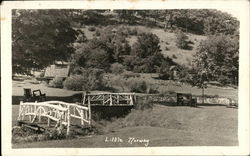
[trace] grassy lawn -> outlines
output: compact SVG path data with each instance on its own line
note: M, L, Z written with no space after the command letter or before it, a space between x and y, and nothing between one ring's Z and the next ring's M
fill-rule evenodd
M31 90L41 89L42 93L46 93L46 96L57 96L59 97L72 96L73 94L82 93L82 91L74 91L65 89L55 88L48 87L45 83L36 84L32 84L29 80L24 80L26 81L12 81L12 95L15 96L23 96L23 92L24 94L23 88L31 88ZM176 83L172 81L164 80L156 80L150 77L145 74L140 77L147 82L148 82L155 85L160 90L170 91L187 93L191 93L195 95L201 95L201 89L186 84L182 84L176 85ZM205 94L210 95L218 95L222 97L233 97L233 98L237 97L238 89L222 87L217 87L209 86L209 87L205 89ZM102 91L92 91L95 92L104 92Z
M155 105L152 110L138 111L140 110L133 111L124 118L119 118L111 122L107 122L100 128L104 130L103 134L88 136L78 136L74 139L58 140L45 141L13 144L13 148L23 148L42 147L46 148L51 147L114 147L145 146L145 143L128 143L129 136L138 139L144 139L149 140L148 146L229 146L238 145L238 139L237 134L238 124L237 120L238 113L237 109L227 108L224 106L217 106L213 105L209 106L199 106L198 108L184 107L174 107L159 105ZM12 86L13 96L23 96L23 88L39 89L49 97L64 97L83 92L79 91L72 91L64 89L52 88L47 87L44 83L36 84L30 82L30 80L23 81L13 81ZM199 96L202 90L185 84L179 85L175 85L168 81L164 81L163 84L159 84L159 89L169 90L179 92L191 93ZM218 95L222 97L237 97L238 89L217 87L209 87L204 91L208 95ZM15 125L18 114L18 106L13 104L12 117L12 125ZM106 138L111 138L114 137L118 137L124 141L122 142L113 142L111 141L105 142ZM151 78L143 78L149 81L156 81Z
M101 135L79 136L74 139L60 140L44 141L28 143L13 144L13 148L30 148L67 147L75 147L73 148L82 147L80 148L89 147L120 147L139 146L144 147L146 143L136 143L128 144L128 137L133 137L139 139L149 139L149 143L148 146L238 146L237 129L238 125L237 118L237 109L229 108L222 106L203 106L198 108L184 107L172 107L159 105L155 105L152 110L138 111L140 110L133 111L124 118L115 120L107 124L105 128L110 130ZM124 141L122 142L105 142L105 138L111 138L114 137L118 137ZM13 105L13 124L16 122L18 107ZM128 126L122 127L119 124L121 121ZM157 122L156 124L152 124L153 122Z

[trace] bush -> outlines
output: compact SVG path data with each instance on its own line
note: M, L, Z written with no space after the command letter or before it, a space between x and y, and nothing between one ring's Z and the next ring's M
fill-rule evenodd
M79 91L82 90L88 91L93 90L103 89L104 85L103 78L103 70L92 68L94 69L84 69L80 72L82 72L82 75L74 75L66 79L63 84L66 89Z
M66 137L66 132L57 130L58 129L54 129L49 132L46 132L45 135L47 140L59 140L67 138Z
M177 39L176 41L176 45L178 48L185 49L188 47L188 43L187 39L188 41L188 36L183 33L182 31L178 31L176 35Z
M96 30L97 29L93 26L91 26L87 29L92 32Z
M164 80L168 80L171 79L172 71L170 70L170 66L171 67L169 63L165 61L165 62L162 63L159 69L159 78Z
M100 36L101 34L99 29L97 29L95 33L96 36Z
M174 53L172 56L173 59L177 59L177 57Z
M39 75L39 77L44 77L45 73L45 71L42 71Z
M138 97L135 103L135 109L139 110L152 109L153 108L153 104L151 100L149 100L147 96L143 97Z
M125 68L122 64L117 63L113 63L115 64L112 64L110 68L111 72L115 74L119 74L124 72Z
M132 30L129 30L129 34L132 35L137 35L138 33L137 28L133 28Z
M231 83L232 84L233 83L232 80L231 81L229 77L224 75L220 75L218 78L218 83L219 81L222 85L226 85Z
M56 78L52 78L54 79L50 81L48 86L54 88L63 88L63 78L61 77L54 77Z
M147 92L147 85L145 81L143 81L140 79L132 78L134 79L130 79L127 81L127 85L128 87L130 92L145 93Z
M86 80L85 79L83 76L79 75L74 75L69 77L64 81L65 82L63 84L64 88L71 90L77 91L81 91L83 89L83 85L84 85Z

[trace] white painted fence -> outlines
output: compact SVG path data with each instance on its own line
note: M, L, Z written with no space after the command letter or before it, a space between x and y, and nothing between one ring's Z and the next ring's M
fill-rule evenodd
M50 121L52 120L56 122L56 127L58 127L58 125L61 129L63 125L67 126L67 134L69 134L70 128L70 127L72 120L70 119L74 118L79 119L81 122L82 127L86 124L91 125L91 112L90 105L88 105L88 107L75 104L71 103L67 103L59 101L47 101L45 102L38 102L40 103L34 102L28 102L26 103L20 102L18 120L24 120L26 116L28 116L31 123L35 122L35 121L38 117L38 122L41 122L41 117L45 117L47 118L48 126L50 126Z
M135 93L98 93L94 94L84 94L83 99L83 105L91 105L114 106L127 106L134 105L136 98Z

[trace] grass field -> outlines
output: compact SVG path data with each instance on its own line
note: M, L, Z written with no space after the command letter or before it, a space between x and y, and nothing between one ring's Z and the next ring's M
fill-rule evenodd
M217 105L200 106L196 108L186 107L175 107L159 105L155 105L153 109L144 111L134 110L125 117L110 121L101 121L98 128L99 128L104 132L99 134L95 134L91 136L77 136L77 138L71 139L33 142L25 143L25 142L13 144L13 148L58 147L114 147L145 146L145 143L128 143L128 139L131 137L138 139L150 140L148 146L234 146L238 145L237 133L238 125L238 109L229 108ZM60 97L70 96L82 92L55 88L48 88L44 83L37 84L31 83L29 79L24 81L13 81L12 85L13 96L23 96L23 87L31 88L32 90L39 89L49 97L59 96ZM218 87L210 87L205 90L206 95L218 95L224 97L237 97L238 89ZM186 92L199 95L202 91L200 89L186 85L181 85L177 86L165 81L168 85L164 86L160 84L165 90L169 90L177 92ZM12 117L12 125L15 125L18 113L18 106L13 104ZM106 139L111 139L117 137L123 140L123 142L113 142L111 141L105 142Z
M198 108L184 107L173 107L158 105L156 105L152 110L140 111L138 110L134 111L124 118L118 119L107 123L103 128L108 131L101 135L79 136L74 139L60 140L44 141L28 143L13 144L13 148L33 148L37 147L41 148L60 147L73 147L77 148L92 147L122 147L139 146L144 147L146 142L133 142L132 144L128 143L128 138L133 137L137 139L144 139L149 140L148 146L238 146L237 131L237 109L229 108L222 106L204 106ZM18 106L13 106L12 119L13 117L13 124L15 124L18 112ZM124 141L122 142L105 142L106 138L107 140L113 137L118 137ZM120 126L121 121L128 126ZM152 122L156 122L155 124L151 124Z
M32 84L29 80L24 80L26 81L12 81L12 95L15 96L23 96L23 92L24 94L23 88L31 88L31 90L34 90L39 89L44 93L46 93L46 96L70 96L74 94L81 93L83 92L81 91L75 91L57 88L52 88L48 87L45 83L36 84ZM159 90L173 91L176 92L191 93L195 95L201 95L201 89L186 84L182 84L176 85L177 84L170 81L164 80L155 80L151 78L145 77L147 76L142 76L142 79L150 83L151 84L155 84L155 86L159 88ZM217 87L209 86L209 87L205 89L205 94L210 95L218 95L222 97L237 97L238 91L238 89L222 87ZM95 92L101 92L99 91L92 91Z

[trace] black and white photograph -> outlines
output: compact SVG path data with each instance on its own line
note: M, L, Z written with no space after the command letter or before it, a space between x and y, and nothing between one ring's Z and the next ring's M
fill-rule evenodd
M4 37L9 36L8 56L4 58L5 51L1 43L1 59L8 58L9 63L2 62L1 82L3 87L5 76L9 79L9 88L2 89L2 94L8 94L8 102L2 101L2 105L8 105L9 110L2 108L8 112L8 127L10 149L14 150L45 149L48 153L52 149L79 149L82 155L85 149L92 149L93 155L95 150L114 149L120 156L119 149L129 149L133 147L135 151L139 147L141 152L148 149L175 147L177 152L180 147L219 147L232 149L245 145L249 145L249 141L240 141L242 137L249 135L249 106L246 101L246 88L240 86L249 87L249 79L249 66L240 67L240 59L245 60L244 56L249 55L249 47L244 49L244 45L248 40L241 42L243 25L239 8L226 7L194 8L190 7L178 8L178 2L175 8L164 6L157 8L116 8L112 7L90 8L86 7L80 8L47 7L49 2L45 5L33 2L37 7L20 7L13 5L8 11L10 19L1 16L1 42L5 44ZM10 35L2 34L4 23L9 19L8 28ZM136 155L144 153L135 152L128 154ZM240 117L240 108L245 115ZM8 64L8 75L4 73ZM244 124L244 134L240 132ZM231 155L219 151L218 154ZM225 6L232 4L224 1ZM249 65L249 62L241 64ZM58 155L66 155L65 152Z

